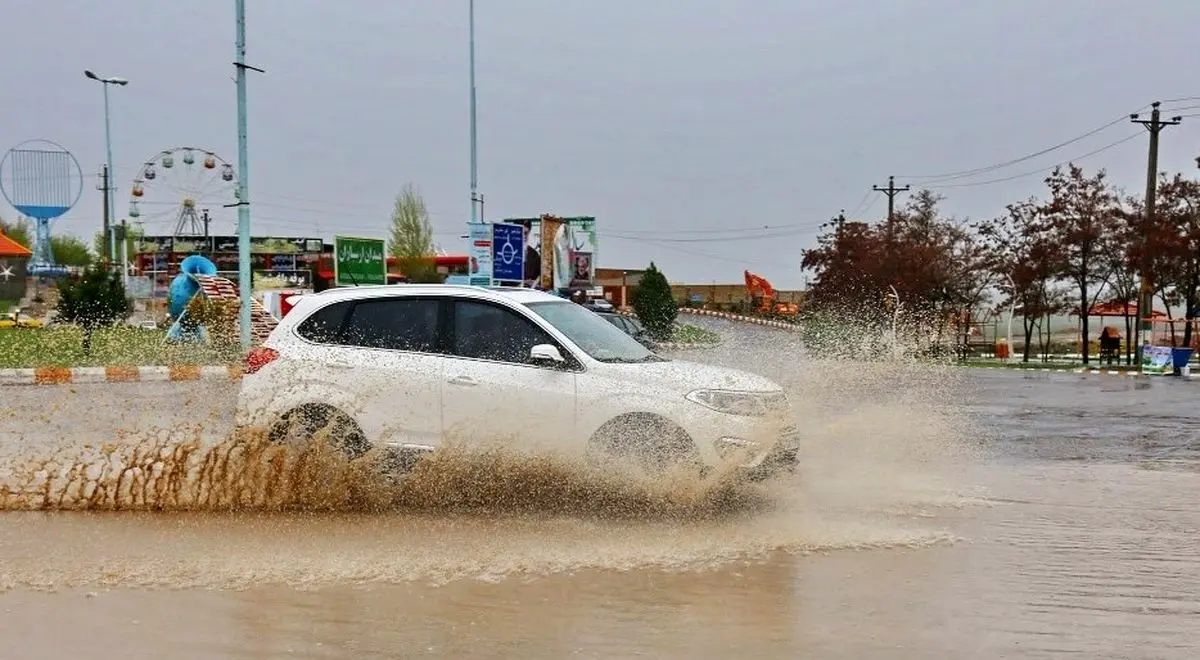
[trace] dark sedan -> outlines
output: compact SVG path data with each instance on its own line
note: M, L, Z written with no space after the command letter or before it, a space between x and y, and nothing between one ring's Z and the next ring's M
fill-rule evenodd
M598 312L596 313L604 319L635 339L640 343L649 348L654 349L654 344L642 323L636 318L612 312Z

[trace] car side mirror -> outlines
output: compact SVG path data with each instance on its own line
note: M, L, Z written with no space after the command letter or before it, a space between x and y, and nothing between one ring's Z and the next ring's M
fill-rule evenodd
M551 344L539 344L532 347L530 353L530 358L533 362L558 365L566 362L558 348Z

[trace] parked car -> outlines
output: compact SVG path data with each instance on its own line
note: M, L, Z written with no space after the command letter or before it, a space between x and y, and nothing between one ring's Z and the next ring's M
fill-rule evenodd
M630 336L646 347L652 349L654 348L654 344L644 326L637 318L623 315L614 312L610 313L606 313L596 312L599 316Z
M375 447L403 470L448 438L518 442L520 450L548 448L581 458L621 457L653 470L681 461L728 467L758 478L794 464L799 442L787 398L778 383L738 370L665 359L595 313L557 296L529 289L434 285L388 285L331 289L302 297L261 346L248 351L237 408L237 424L268 429L273 440L292 443L327 427L330 440L353 460Z

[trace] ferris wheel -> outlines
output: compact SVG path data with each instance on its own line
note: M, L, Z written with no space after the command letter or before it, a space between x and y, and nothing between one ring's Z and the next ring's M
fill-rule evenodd
M139 224L173 223L172 236L203 236L207 234L207 224L211 220L206 209L219 210L235 202L237 183L234 167L211 150L193 147L176 147L159 152L140 167L133 182L128 216Z

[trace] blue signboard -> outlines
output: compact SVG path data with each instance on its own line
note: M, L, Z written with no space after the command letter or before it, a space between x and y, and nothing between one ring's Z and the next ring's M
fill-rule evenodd
M493 279L498 282L519 282L524 280L524 246L523 227L517 224L501 223L493 223L492 228L492 255Z

